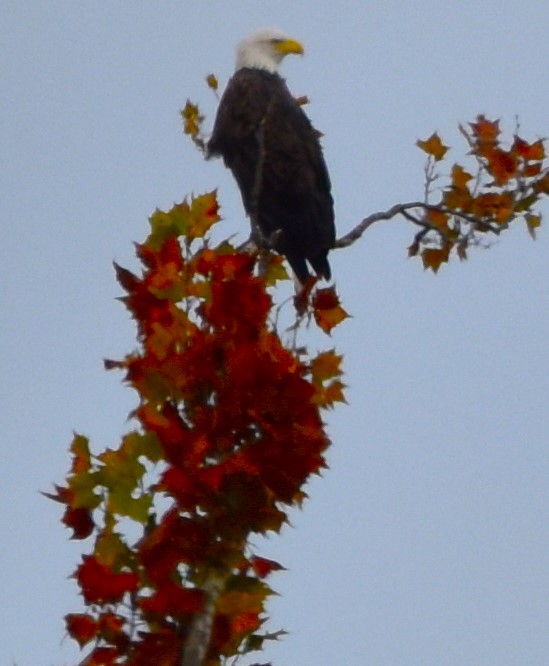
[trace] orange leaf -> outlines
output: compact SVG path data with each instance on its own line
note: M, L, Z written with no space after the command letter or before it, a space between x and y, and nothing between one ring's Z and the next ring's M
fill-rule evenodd
M473 211L476 216L482 218L490 218L494 219L499 223L504 223L508 221L513 212L513 199L512 194L508 192L504 192L500 194L494 192L490 193L481 194L474 199L473 207Z
M428 154L434 157L435 161L439 161L443 159L448 149L448 146L443 145L441 140L437 133L433 133L427 140L419 140L415 143L418 147Z
M73 459L72 470L74 474L78 474L89 471L91 467L91 461L88 438L81 435L75 434L75 435L70 446L70 450L73 455Z
M452 173L451 175L452 181L452 185L455 189L460 191L467 190L467 184L473 177L471 174L464 170L462 166L458 164L455 164L452 169Z
M493 121L488 121L484 115L478 115L476 123L470 123L477 145L482 148L496 144L500 133L499 124L499 120Z
M448 261L451 245L446 242L442 248L428 248L424 249L421 256L425 269L430 268L435 274L442 264Z
M542 161L545 157L545 151L543 141L539 140L531 144L528 143L518 136L515 136L515 140L513 146L513 151L519 156L528 161Z
M320 328L325 332L329 334L334 327L350 315L340 306L340 302L333 287L331 288L319 289L314 296L312 304L314 312L315 320Z
M488 163L487 166L488 172L493 176L495 181L499 185L505 185L509 180L517 175L518 160L513 153L507 152L497 148L484 153Z
M427 210L426 216L428 221L430 225L442 231L447 231L448 227L447 223L449 218L448 214L435 209Z

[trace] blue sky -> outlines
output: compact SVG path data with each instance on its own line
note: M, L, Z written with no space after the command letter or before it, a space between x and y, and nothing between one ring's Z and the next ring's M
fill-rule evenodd
M181 133L178 112L188 97L201 103L211 122L217 102L202 80L213 70L223 83L231 75L235 42L257 27L277 25L304 43L307 55L284 62L284 73L294 94L311 97L307 111L321 131L336 197L338 230L343 234L367 214L422 196L423 158L414 141L438 130L458 162L466 151L456 126L482 113L502 119L502 127L511 133L518 115L524 137L532 140L549 135L547 74L549 9L543 0L464 2L318 2L80 3L4 1L0 29L2 99L0 105L2 228L0 283L3 316L0 328L0 423L3 452L0 519L1 665L40 666L78 663L79 651L64 635L63 615L83 608L70 576L83 550L61 526L59 507L38 495L65 476L72 429L88 434L97 450L116 446L136 399L115 374L103 372L102 358L122 356L135 346L133 327L119 302L111 261L135 268L131 243L146 236L148 214L187 195L218 188L224 216L222 234L247 234L237 188L219 161L206 163ZM280 595L271 606L273 630L282 626L291 633L259 660L280 664L345 664L349 666L546 666L549 647L548 431L549 427L549 274L547 229L534 244L522 227L508 232L491 249L472 251L469 262L448 266L435 277L405 255L414 231L400 220L374 226L357 245L333 254L333 270L344 305L353 316L330 340L314 337L311 346L335 347L345 355L349 404L327 415L333 446L329 454L330 470L309 485L310 500L281 536L258 544L263 554L279 559L289 570L272 579Z

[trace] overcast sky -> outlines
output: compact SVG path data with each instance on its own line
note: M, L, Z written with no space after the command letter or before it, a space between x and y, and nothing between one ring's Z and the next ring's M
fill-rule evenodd
M307 112L325 135L323 142L333 182L340 235L369 213L422 196L424 159L414 142L438 130L458 162L466 151L456 126L484 112L512 134L517 114L527 140L549 136L548 42L549 8L545 0L330 2L325 1L93 2L3 0L0 24L1 257L0 418L2 441L0 529L0 666L60 666L78 663L79 651L64 635L63 615L84 608L70 576L88 543L71 542L60 522L60 507L38 494L64 479L69 463L67 449L74 429L90 436L95 450L117 447L136 399L117 374L104 372L101 359L121 357L135 347L134 329L120 303L111 261L135 268L132 243L146 237L148 214L186 196L218 187L224 220L219 232L246 237L247 227L235 183L219 161L205 163L181 131L178 112L188 97L201 103L210 123L217 103L202 79L213 71L224 84L233 68L235 42L255 28L276 25L304 43L307 55L284 62L284 73L294 94L310 96ZM283 626L291 634L255 661L284 665L409 666L546 666L549 652L548 432L549 428L549 235L543 227L535 244L520 224L490 249L472 251L469 262L449 265L435 277L405 255L414 231L401 220L375 226L352 248L332 254L336 284L351 318L329 340L314 336L313 348L334 346L345 358L348 403L328 415L331 469L309 486L310 502L292 516L293 527L259 545L262 554L279 559L289 570L271 579L280 596L271 605L273 630Z

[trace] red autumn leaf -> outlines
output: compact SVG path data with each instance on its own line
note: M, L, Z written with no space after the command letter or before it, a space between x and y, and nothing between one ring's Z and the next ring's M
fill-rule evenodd
M83 562L76 571L76 576L86 603L90 604L101 603L116 603L122 600L124 594L136 591L140 580L136 574L127 572L115 573L108 567L100 563L94 555L83 556Z
M93 532L94 524L90 511L85 508L75 508L67 507L64 515L62 521L65 525L73 530L72 539L85 539Z
M68 634L79 643L80 647L84 646L98 635L99 629L97 621L91 616L84 614L67 614L65 618Z
M283 566L277 562L269 559L256 556L251 557L251 564L254 571L258 577L262 579L267 577L271 572L275 571L286 570Z
M100 636L108 643L116 646L120 649L126 648L129 642L129 638L123 629L126 621L123 617L112 612L106 612L99 617L98 622L98 628Z
M238 636L244 634L250 633L256 630L261 626L262 622L259 616L259 613L247 612L231 617L230 623L232 632Z
M153 632L139 632L140 640L134 644L131 656L126 666L179 666L181 662L182 641L181 637L176 634L175 630L165 629L161 630L159 629Z
M164 616L169 615L179 615L199 612L203 609L204 603L204 594L201 590L195 589L184 588L172 582L166 582L150 597L140 599L139 603L141 607L145 612L156 613Z
M425 152L433 157L435 161L439 161L443 159L446 153L449 148L443 144L437 133L433 133L427 140L417 140L416 145Z
M177 508L173 508L164 515L160 523L141 540L138 551L139 560L146 570L147 577L158 586L171 579L176 568L181 564L194 564L203 560L210 544L211 534L206 524L186 517L180 516Z
M329 334L331 330L349 316L347 312L341 307L339 299L336 294L334 288L319 289L314 296L312 304L316 322L323 331Z
M120 663L118 660L121 655L117 647L96 647L93 651L82 664L82 666L115 666L115 664Z

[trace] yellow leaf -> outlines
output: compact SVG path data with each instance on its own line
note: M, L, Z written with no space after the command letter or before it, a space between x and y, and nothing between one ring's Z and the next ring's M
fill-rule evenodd
M541 215L526 214L525 219L527 226L528 231L531 237L535 240L536 238L536 229L541 226Z
M206 81L209 88L215 91L219 90L218 89L218 80L216 76L212 73L213 74L210 74L206 77Z
M342 372L341 368L342 356L335 354L333 350L325 352L323 352L317 355L311 362L311 373L314 383L321 383L330 378L340 376Z
M219 209L215 190L192 199L191 204L191 222L186 236L190 239L200 238L204 236L211 226L221 219L218 213Z
M185 133L195 137L199 134L201 125L205 118L200 114L199 107L195 104L187 100L186 104L181 113L183 121Z

